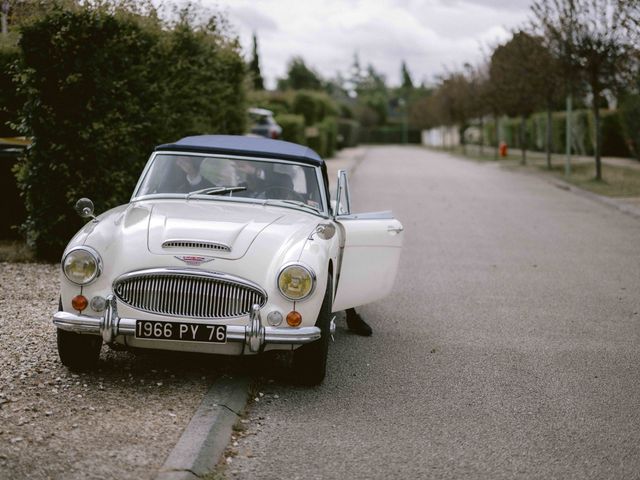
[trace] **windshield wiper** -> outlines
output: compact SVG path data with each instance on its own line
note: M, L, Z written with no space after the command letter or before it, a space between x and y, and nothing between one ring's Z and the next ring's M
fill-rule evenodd
M189 200L192 196L200 194L209 195L215 195L243 191L248 188L244 186L221 186L219 187L210 187L194 191L187 194L186 199Z
M301 201L296 200L278 199L268 199L263 202L266 204L272 205L276 202L289 204L305 208L312 211L316 213L320 213L320 210L309 205Z

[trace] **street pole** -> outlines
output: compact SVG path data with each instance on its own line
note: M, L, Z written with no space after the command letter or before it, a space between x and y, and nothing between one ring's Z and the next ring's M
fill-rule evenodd
M568 93L566 101L566 148L565 171L565 177L569 177L571 173L571 139L572 117L572 94Z
M407 102L404 98L400 98L399 103L402 108L402 142L405 146L408 142L408 138L407 113L408 107Z
M2 4L1 13L0 15L1 19L0 24L1 22L1 31L3 36L6 36L8 32L7 18L9 10L9 2L8 0L4 0Z

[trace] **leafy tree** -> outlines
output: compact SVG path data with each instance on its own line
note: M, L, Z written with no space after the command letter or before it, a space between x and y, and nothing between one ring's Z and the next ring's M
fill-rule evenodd
M16 46L11 42L4 43L0 40L0 136L12 136L16 135L15 128L11 126L16 124L18 114L21 104L21 99L17 94L15 82L12 73L12 68L19 57L19 52Z
M540 59L546 55L546 50L540 39L520 30L506 43L497 47L492 54L489 69L490 80L499 95L496 99L501 112L510 116L521 116L520 139L520 144L522 152L522 164L526 163L526 120L542 102L542 93L546 79L545 72L539 68Z
M277 83L279 90L285 90L289 89L298 90L304 89L311 90L318 90L322 89L322 81L318 73L317 73L306 65L302 57L297 56L291 59L288 65L286 78L279 79Z
M255 33L253 35L253 43L252 56L249 65L249 72L251 76L252 83L255 90L264 90L264 85L263 78L261 74L260 66L257 43L257 37Z
M410 73L408 69L405 61L403 59L401 66L401 87L404 91L408 91L413 90L414 86Z
M565 65L569 66L589 88L592 99L592 109L595 121L595 149L596 179L602 179L601 158L601 147L602 143L600 105L603 92L608 89L616 89L619 85L628 81L625 77L631 72L630 63L637 48L639 11L640 7L637 1L619 0L538 0L533 6L536 27L544 33L552 49Z

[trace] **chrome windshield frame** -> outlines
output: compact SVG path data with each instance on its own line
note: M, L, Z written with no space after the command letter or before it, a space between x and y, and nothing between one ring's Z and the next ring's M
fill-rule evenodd
M164 199L184 199L186 194L180 193L167 193L157 194L137 195L157 155L192 156L210 158L235 159L297 166L314 169L322 207L316 214L323 218L331 218L330 206L327 203L327 194L320 166L315 166L304 163L281 159L275 159L252 156L210 154L199 152L164 150L153 152L146 164L137 182L129 202L163 198ZM207 196L194 196L190 200L206 198L206 200L221 201L240 201L244 203L258 204L262 204L292 209L310 214L315 214L308 209L282 202L276 205L278 199L260 199L245 197Z

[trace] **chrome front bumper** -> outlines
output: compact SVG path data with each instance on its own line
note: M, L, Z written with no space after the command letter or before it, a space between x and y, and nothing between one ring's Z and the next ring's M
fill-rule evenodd
M245 326L227 325L227 342L241 342L253 353L257 353L263 350L266 344L295 345L300 345L312 342L319 339L322 334L317 326L296 328L263 326L258 304L251 311L249 325ZM136 319L118 317L115 298L108 298L107 307L102 317L95 317L61 311L54 314L53 319L54 325L60 329L77 333L100 335L106 343L113 343L117 335L134 336L136 327Z

